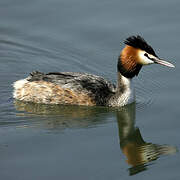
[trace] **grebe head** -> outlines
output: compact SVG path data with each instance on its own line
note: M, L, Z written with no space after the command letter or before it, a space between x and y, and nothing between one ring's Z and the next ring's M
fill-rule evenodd
M144 65L155 64L153 63L159 64L170 67L175 67L174 65L166 61L159 58L156 54L152 47L140 36L139 35L137 36L132 36L126 39L124 42L126 45L125 47L122 51L119 57L118 62L118 71L124 76L128 78L132 78L135 76L137 76L142 66Z

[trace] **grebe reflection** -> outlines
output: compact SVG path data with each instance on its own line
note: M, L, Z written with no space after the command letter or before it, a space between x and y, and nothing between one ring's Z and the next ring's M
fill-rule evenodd
M72 106L50 105L46 105L34 103L28 103L20 101L15 101L15 106L17 110L23 112L28 112L33 115L39 115L47 118L40 122L44 128L58 129L71 128L75 127L82 128L86 128L92 126L96 126L96 125L105 123L109 116L116 114L119 133L120 147L123 153L127 158L126 162L131 166L129 169L129 174L132 175L147 170L149 163L158 159L162 155L166 155L173 154L177 152L177 148L169 145L162 145L150 143L144 141L139 128L135 126L135 115L136 110L135 103L120 108L114 109L116 108L95 107L79 106ZM26 117L26 113L24 114Z
M127 158L126 162L132 167L130 168L129 169L129 175L133 175L142 171L146 170L149 162L156 160L162 155L164 155L173 154L177 152L177 148L169 145L163 145L155 144L147 142L144 141L140 132L140 129L137 127L135 127L135 103L134 103L124 107L123 107L118 111L117 112L117 119L119 131L120 147L123 153L126 157Z

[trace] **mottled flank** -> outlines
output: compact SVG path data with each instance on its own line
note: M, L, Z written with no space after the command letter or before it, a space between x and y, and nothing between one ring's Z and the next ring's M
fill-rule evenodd
M16 81L14 84L15 91L14 92L14 98L22 101L39 103L48 104L69 104L86 105L90 106L97 105L107 105L108 101L115 92L115 87L107 81L102 78L98 76L81 73L50 73L46 74L38 72L33 72L27 79Z
M49 104L71 104L86 105L90 106L95 105L95 103L93 99L87 94L73 91L67 88L62 88L59 86L50 82L42 81L34 81L32 82L26 82L22 88L16 89L16 91L15 95L16 99L25 101L38 103Z

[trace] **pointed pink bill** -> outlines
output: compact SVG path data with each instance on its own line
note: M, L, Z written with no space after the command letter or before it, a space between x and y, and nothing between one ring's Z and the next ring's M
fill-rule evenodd
M163 65L169 67L174 68L175 66L169 62L163 60L158 58L157 58L153 60L155 61L154 62L158 64Z

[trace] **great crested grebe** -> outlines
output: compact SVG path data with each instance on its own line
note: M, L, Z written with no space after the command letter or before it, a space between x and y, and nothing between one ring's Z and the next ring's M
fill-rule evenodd
M137 76L142 66L155 63L170 67L174 67L174 65L170 63L159 58L155 53L153 49L143 38L139 36L132 36L126 39L124 42L126 45L122 51L118 59L117 70L118 70L117 77L117 87L108 81L103 78L98 76L85 73L65 72L51 72L46 74L37 71L30 73L30 76L25 79L19 80L14 83L14 88L13 97L18 100L29 102L39 103L46 104L64 104L83 105L92 106L96 105L101 106L122 106L131 103L135 101L135 96L132 81L133 77Z

